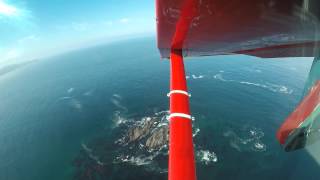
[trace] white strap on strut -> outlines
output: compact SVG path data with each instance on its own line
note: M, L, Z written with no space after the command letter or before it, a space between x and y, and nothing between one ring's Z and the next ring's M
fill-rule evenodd
M172 94L183 94L188 96L191 97L191 93L190 95L187 91L181 90L171 90L167 95L169 98L171 95Z
M189 119L194 120L194 119L191 115L182 113L172 113L168 116L168 120L169 120L174 117L179 117Z

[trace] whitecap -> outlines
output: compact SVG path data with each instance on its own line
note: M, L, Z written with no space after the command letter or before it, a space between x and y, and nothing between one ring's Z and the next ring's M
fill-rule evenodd
M156 116L164 115L168 115L169 114L169 110L164 110L166 111L160 111L155 113Z
M74 87L73 89L72 87L67 90L68 93L72 93L74 91Z
M168 126L168 122L169 121L165 122L158 123L157 127Z
M256 142L255 144L254 142L253 150L256 151L266 151L266 145L260 142Z
M261 152L266 151L266 146L262 141L263 136L264 138L264 132L260 129L253 127L244 127L237 133L233 131L229 130L223 133L223 136L229 139L229 142L230 146L240 152L247 151L256 151Z
M286 94L290 94L294 91L293 90L288 88L288 87L281 85L274 84L270 83L262 84L250 82L245 81L241 81L238 83L243 84L250 85L266 89L273 92Z
M233 80L228 80L224 79L222 74L220 73L217 74L216 73L213 77L214 79L219 80L224 82L231 81Z
M121 100L122 98L122 96L118 94L113 94L113 98L114 97Z
M148 165L152 163L153 157L154 156L145 156L143 155L135 157L136 156L123 155L121 155L115 158L115 162L119 162L126 163L126 162L131 164L139 166Z
M209 150L199 150L196 155L200 162L204 163L206 165L213 164L211 163L216 163L218 161L218 157L217 156L214 152L210 152Z
M71 99L73 97L66 96L65 97L61 97L57 100L62 100Z
M87 152L91 153L92 151L93 150L89 148L86 144L82 143L81 144L82 148Z
M93 94L93 90L90 90L85 92L82 94L85 96L91 96Z
M201 75L197 76L193 74L192 73L192 78L195 79L200 79L204 78L204 75Z
M93 155L93 150L89 148L86 144L82 143L81 144L82 147L88 155L90 159L94 160L97 164L103 166L104 164L104 163L100 161L98 156Z
M256 83L247 81L239 81L230 79L228 80L223 77L223 72L225 71L219 71L220 73L214 75L213 78L220 81L227 82L231 82L238 83L246 85L249 85L262 88L273 92L287 94L292 94L293 90L283 85L279 85L266 82L265 84ZM254 71L258 72L262 72L261 70L257 69Z
M243 84L244 84L256 86L266 88L268 87L266 85L262 85L257 83L254 83L245 81L241 81L238 83Z
M70 105L74 108L78 110L81 110L83 106L82 105L80 101L76 99L71 99L70 101Z
M115 127L117 127L121 125L122 124L124 124L128 122L129 121L125 118L121 116L121 112L119 111L115 111L113 115L114 128Z
M287 87L283 85L279 85L270 83L266 83L269 90L273 91L274 92L282 93L287 94L292 94L293 90L288 88L289 87Z
M128 109L124 106L121 104L119 100L115 98L111 98L111 102L117 107L123 110L124 111L128 111Z
M201 129L197 128L194 130L193 137L197 136L200 131L200 130Z
M240 152L242 151L240 147L236 142L232 141L230 141L230 146Z

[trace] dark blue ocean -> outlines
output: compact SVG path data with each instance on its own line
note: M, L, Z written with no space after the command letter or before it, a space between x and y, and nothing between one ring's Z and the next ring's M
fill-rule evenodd
M0 180L45 180L80 179L166 179L167 175L166 166L167 156L150 158L146 156L119 158L120 151L114 143L121 135L121 131L117 130L118 125L129 120L133 121L161 114L168 109L168 100L166 96L169 86L169 64L167 60L161 60L153 37L121 41L75 51L45 59L40 59L0 76ZM320 179L319 148L318 143L306 150L286 153L276 140L275 134L281 123L294 109L302 96L305 83L312 61L305 58L285 59L263 59L241 55L188 58L185 60L189 90L192 94L191 101L192 114L195 118L194 125L195 135L194 140L200 155L197 161L197 179L293 179Z

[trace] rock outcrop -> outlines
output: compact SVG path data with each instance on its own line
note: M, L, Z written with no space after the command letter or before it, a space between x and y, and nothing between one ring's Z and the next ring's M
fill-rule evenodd
M154 131L147 139L145 144L148 149L158 149L166 145L167 145L168 141L168 126L162 126Z
M168 127L167 125L159 126L160 122L160 120L156 117L152 117L154 118L146 118L144 119L140 122L128 127L127 133L126 133L122 139L120 144L124 145L129 144L134 144L132 143L140 144L144 147L145 147L149 150L157 150L166 145L167 145L168 141Z

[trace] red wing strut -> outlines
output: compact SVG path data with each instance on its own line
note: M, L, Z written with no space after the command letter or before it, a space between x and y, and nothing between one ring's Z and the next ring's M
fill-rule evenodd
M182 54L182 50L172 50L170 58L171 73L171 77L170 84L171 82L170 93L170 114L169 118L170 122L169 124L170 128L169 133L169 167L168 171L169 175L169 180L196 180L194 153L192 135L192 122L189 107L189 95L187 90L183 60Z

